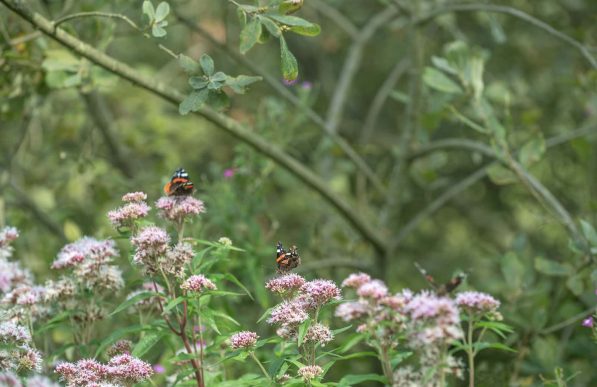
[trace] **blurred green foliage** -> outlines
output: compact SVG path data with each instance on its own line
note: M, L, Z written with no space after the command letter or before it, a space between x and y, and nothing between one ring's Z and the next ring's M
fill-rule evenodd
M226 115L251 125L252 130L324 178L328 186L372 225L391 249L382 257L330 206L287 171L199 116L180 116L175 107L67 50L0 5L0 223L16 226L23 233L16 246L18 257L42 280L51 277L48 266L61 246L82 236L115 237L105 215L125 192L143 190L155 201L175 167L186 167L209 211L188 233L206 240L227 236L246 252L233 254L219 270L234 273L253 293L255 301L240 298L226 306L247 327L265 331L268 327L254 323L271 303L262 283L275 272L274 247L276 240L298 245L303 259L303 274L341 279L350 272L361 269L383 278L396 289L426 287L412 263L417 261L443 281L459 268L468 272L467 287L491 293L503 301L502 313L515 330L506 343L519 352L484 351L478 358L480 380L527 385L541 384L541 375L549 379L577 372L572 385L596 385L597 379L593 364L597 349L578 321L595 305L596 276L594 258L597 238L590 224L597 224L597 152L594 134L597 130L597 68L575 47L534 24L506 13L477 11L443 12L452 2L437 0L416 1L307 0L296 15L321 25L319 37L289 36L280 39L284 77L296 70L285 49L298 62L299 83L284 87L298 99L295 106L264 81L252 84L246 94L231 96ZM138 72L185 92L188 75L158 44L194 59L208 53L224 73L275 77L281 86L280 51L270 44L262 44L238 19L235 5L224 1L188 1L171 2L167 25L161 16L149 38L118 19L85 17L60 24L69 33L133 67ZM533 16L581 43L589 56L597 57L597 3L589 0L507 1L499 2ZM122 14L143 26L142 1L30 1L31 6L51 20L78 12L100 11ZM385 195L373 190L357 167L306 113L305 106L330 122L330 111L341 100L337 132L361 155L386 187ZM374 362L357 360L336 364L329 379L339 380L342 374L379 372ZM524 176L525 170L549 190L570 216L574 224L566 226L557 210ZM367 27L390 8L390 17L367 36ZM240 47L259 74L235 61ZM131 285L141 279L130 269L124 249L121 266L127 269ZM405 68L393 80L388 76L401 60ZM201 28L201 34L181 21L180 14ZM260 23L275 37L275 29L266 17ZM472 173L490 167L461 189ZM338 88L352 70L355 74L344 89ZM204 37L209 33L223 50ZM503 163L493 163L492 151ZM104 324L105 335L114 327Z

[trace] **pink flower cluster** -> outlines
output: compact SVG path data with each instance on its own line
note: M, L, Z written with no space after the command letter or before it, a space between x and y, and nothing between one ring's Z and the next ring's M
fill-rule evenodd
M333 334L330 329L326 326L320 323L315 323L309 327L305 336L305 340L310 342L319 343L323 346L329 342L333 340Z
M0 232L0 259L7 259L11 257L13 248L11 247L12 242L18 238L19 234L17 229L13 227L4 227Z
M68 387L91 386L101 386L109 383L129 385L149 379L153 373L151 365L143 361L128 354L122 354L111 358L107 364L103 364L91 359L80 360L75 363L64 362L57 365L55 370L67 384Z
M307 366L304 366L298 369L298 373L303 379L303 380L307 382L314 379L319 378L322 374L323 376L323 370L320 366L316 365L311 365Z
M206 210L203 202L189 195L183 196L169 196L161 197L155 204L158 209L161 216L166 219L180 224L186 218L190 216L195 216L205 212Z
M460 308L473 313L478 313L483 314L496 312L500 305L500 302L490 295L485 293L473 291L466 291L458 294L456 298L456 303Z
M51 267L54 269L72 269L72 278L79 284L88 289L95 291L112 291L120 289L124 286L121 270L116 266L110 264L119 253L113 240L99 240L89 237L85 237L75 242L64 246L57 256Z
M126 227L132 227L136 220L146 217L149 212L150 208L145 201L147 199L147 195L142 192L135 192L126 194L121 198L126 204L115 210L109 211L107 215L110 221L115 228Z
M193 275L183 282L183 283L180 287L184 290L195 293L201 293L204 289L211 290L216 290L217 288L215 284L211 280L207 279L204 275Z
M285 296L292 295L298 290L306 283L305 279L301 276L293 273L282 275L283 276L276 277L268 281L265 286L267 289L284 297Z
M156 226L146 226L136 235L130 239L132 244L136 249L133 259L135 263L142 265L149 274L154 274L157 270L157 260L161 257L165 255L169 247L170 237L166 231Z
M5 348L10 348L10 350L0 350L0 369L9 371L26 370L30 370L41 371L42 359L40 352L32 347L31 337L30 333L26 328L11 321L5 321L0 324L0 347Z
M242 349L240 348L248 349L254 347L259 337L255 332L246 331L242 331L235 334L230 338L231 346L234 349Z
M174 275L180 278L184 277L185 269L195 255L194 251L191 244L185 242L181 242L168 249L164 258L158 259L162 267L166 272Z
M295 337L298 326L309 318L310 313L314 312L329 302L340 299L340 290L333 281L319 279L307 281L302 277L296 274L291 273L272 279L265 284L267 289L282 296L284 300L273 308L267 321L270 324L278 324L277 334L281 337L287 339ZM312 341L316 341L324 344L332 340L332 336L329 328L317 323L312 326L310 337Z

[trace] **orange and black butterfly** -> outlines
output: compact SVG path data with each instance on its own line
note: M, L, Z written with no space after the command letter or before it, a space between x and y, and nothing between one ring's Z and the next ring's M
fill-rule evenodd
M194 190L194 186L193 182L189 178L189 174L182 168L178 168L175 172L168 183L164 187L164 192L169 196L179 196L188 195L192 194Z
M278 273L285 273L299 266L301 262L301 260L296 246L291 246L288 251L285 250L281 242L278 242L276 248L276 262L278 266Z
M445 296L449 294L455 290L463 282L467 275L461 272L457 274L451 279L447 283L438 285L433 276L427 273L427 271L421 267L416 261L414 264L424 277L433 289L437 295L441 296Z

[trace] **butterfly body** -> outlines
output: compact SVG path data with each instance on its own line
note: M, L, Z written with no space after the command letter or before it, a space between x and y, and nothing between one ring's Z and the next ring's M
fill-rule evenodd
M278 242L276 248L276 261L278 268L278 273L285 273L299 266L301 262L301 260L296 246L291 246L288 251L285 250L281 242Z
M194 186L193 182L189 179L189 175L184 168L178 168L175 172L168 183L164 187L164 192L169 196L176 196L191 195L194 190Z
M433 276L427 273L427 271L421 267L416 261L414 264L434 290L437 295L441 296L445 296L451 293L463 282L466 277L465 273L459 273L452 278L447 282L443 284L438 285Z

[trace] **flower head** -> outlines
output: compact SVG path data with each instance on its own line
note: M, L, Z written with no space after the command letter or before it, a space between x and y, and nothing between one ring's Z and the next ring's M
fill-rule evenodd
M133 344L130 340L120 340L115 343L106 351L106 355L110 357L111 357L122 354L130 354Z
M307 320L309 316L304 307L303 303L296 300L292 300L290 301L284 301L273 308L267 321L270 324L297 325Z
M341 294L340 290L333 281L321 279L311 281L307 282L301 287L301 292L309 296L316 304L320 306L333 300L338 300L341 298Z
M191 244L184 242L180 242L166 252L165 259L161 260L162 266L166 272L173 274L179 277L183 277L185 272L185 268L191 261L195 254Z
M583 327L592 328L594 325L594 320L592 316L590 316L583 320L582 325Z
M485 293L472 291L466 291L458 294L455 301L457 305L461 308L471 312L478 313L487 313L494 312L500 307L500 302L490 295Z
M206 210L203 202L189 195L182 196L168 196L162 197L156 202L156 206L158 209L161 216L168 220L176 222L182 222L186 217L198 215L205 212Z
M369 311L370 307L367 303L363 302L355 301L347 302L341 304L336 308L335 315L336 316L347 322L357 319L365 315Z
M361 285L357 290L357 293L360 297L378 300L388 295L388 289L384 282L380 280L372 280Z
M330 329L326 326L320 323L316 323L309 327L305 336L305 340L317 343L319 343L323 346L332 340L333 340L333 334Z
M117 228L131 226L135 220L146 217L149 212L150 208L145 202L131 202L115 210L109 211L107 215L109 219L113 226Z
M233 177L235 174L235 169L233 168L228 168L224 170L223 174L224 178L228 179Z
M231 346L234 349L238 349L243 348L248 349L254 347L259 337L255 332L246 331L242 331L235 334L230 338Z
M203 291L203 289L213 290L217 289L216 285L208 279L203 275L192 275L181 285L181 289L192 292L199 293Z
M360 272L358 273L353 273L348 276L342 283L341 286L344 287L351 287L357 289L361 286L371 281L371 277L368 274Z
M147 198L147 194L143 192L131 192L133 193L128 193L124 195L123 194L122 201L127 202L141 202L146 200Z
M268 281L265 286L268 290L281 295L292 293L298 290L306 283L305 279L301 276L293 273L274 278Z
M131 239L131 243L136 247L136 251L132 260L136 263L145 265L147 271L151 273L155 272L157 270L156 263L157 258L164 255L168 249L170 240L170 238L166 231L156 226L147 226L141 230L138 234Z
M423 292L413 297L411 301L405 306L404 310L408 315L414 324L415 332L411 338L413 346L423 346L438 342L448 342L462 337L462 333L459 314L456 304L450 299L446 297L441 297L429 292Z
M298 375L302 377L304 381L309 381L316 378L320 377L323 373L323 369L319 366L315 365L310 365L312 366L304 366L298 369Z
M157 363L153 365L152 368L155 373L160 374L164 373L166 371L165 367L161 364L159 363Z
M121 354L110 359L107 365L107 372L109 376L109 379L113 379L125 381L129 384L132 383L136 383L147 379L154 373L151 365L139 359L128 354Z

